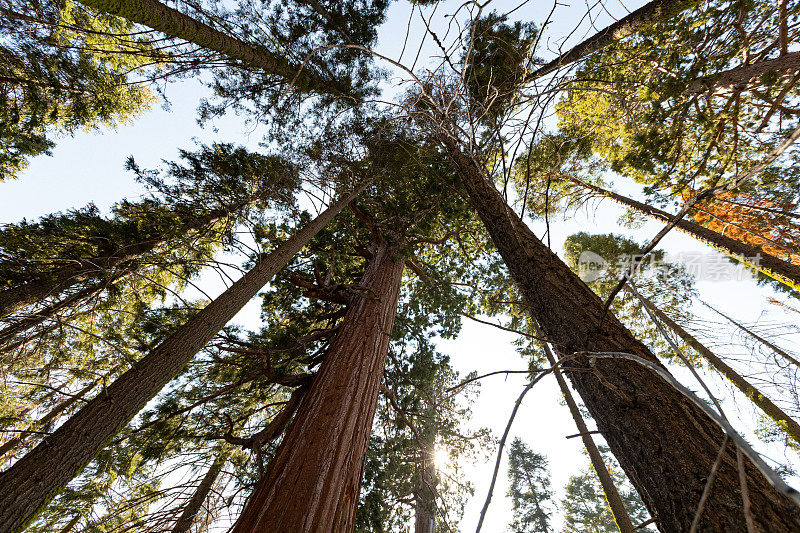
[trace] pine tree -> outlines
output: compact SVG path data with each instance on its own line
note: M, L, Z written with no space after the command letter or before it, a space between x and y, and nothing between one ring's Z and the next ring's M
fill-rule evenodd
M509 524L510 529L516 533L545 533L550 531L550 516L552 512L553 494L550 484L547 458L533 451L520 438L515 438L510 445L508 458L509 464L508 470L509 486L508 494L512 502L513 521Z

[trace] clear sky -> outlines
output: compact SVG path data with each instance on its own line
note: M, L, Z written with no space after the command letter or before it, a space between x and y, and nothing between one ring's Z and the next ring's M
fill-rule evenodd
M194 140L205 142L233 142L255 148L260 138L242 123L241 117L231 116L215 122L216 130L199 128L194 119L199 101L207 92L197 81L189 80L167 86L167 94L171 104L169 111L158 107L133 122L113 130L83 133L59 140L52 157L36 157L18 180L0 184L0 224L79 207L93 200L103 211L123 197L133 198L142 192L131 175L122 169L126 158L131 154L144 169L157 167L161 159L174 160L179 148L192 149ZM528 394L511 433L550 459L553 486L560 494L568 477L586 466L579 439L564 439L576 431L567 409L560 404L560 394L553 379L547 377ZM474 370L480 373L506 369L523 369L527 366L511 344L516 335L467 321L459 339L439 342L440 350L450 355L453 366L464 373ZM698 280L697 287L703 299L745 322L797 321L766 301L768 295L783 301L787 299L755 284L752 280L732 281ZM655 234L661 226L651 222L635 231L621 229L617 221L623 211L606 200L595 210L584 210L569 220L553 222L551 241L560 254L565 237L578 231L624 233L642 242ZM484 380L471 424L490 427L499 437L515 400L524 385L524 378L495 376ZM397 60L402 48L411 7L405 0L391 4L388 21L381 31L379 51ZM475 497L468 504L461 530L473 531L485 496L494 462L494 452L485 463L469 468L469 477L476 487ZM484 530L488 532L503 531L510 518L504 463ZM554 38L568 35L586 11L586 3L573 0L560 6L547 33ZM740 401L730 401L735 396L713 376L707 376L724 399L731 418L749 433L755 419L752 409ZM671 253L715 253L685 235L674 232L665 238L661 247ZM513 14L522 20L542 21L553 4L539 0L528 3ZM422 10L436 28L444 22L441 16L462 2L444 2L436 8ZM413 20L405 60L415 51L423 32L418 13ZM258 321L258 303L253 301L236 319L254 328ZM604 7L617 17L639 6L641 2L629 2L624 6L615 0ZM224 289L216 277L204 276L199 285L212 296ZM797 456L785 456L781 447L759 445L768 455L797 465ZM593 30L586 22L568 41L577 42ZM421 67L436 51L429 41L422 49ZM692 390L700 390L683 369L674 370ZM618 179L616 185L627 194L636 196L637 188ZM498 1L494 9L503 12L518 4ZM610 19L607 13L601 13L595 23L597 27L606 26ZM796 337L781 340L786 347L797 348ZM707 311L694 306L699 317L712 319ZM538 236L545 233L542 224L532 224Z

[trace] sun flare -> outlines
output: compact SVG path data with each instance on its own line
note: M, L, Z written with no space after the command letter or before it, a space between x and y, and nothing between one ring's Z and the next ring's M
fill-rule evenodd
M450 460L450 456L448 451L446 447L439 444L437 444L434 449L433 457L435 466L437 471L441 472L445 470L449 467Z

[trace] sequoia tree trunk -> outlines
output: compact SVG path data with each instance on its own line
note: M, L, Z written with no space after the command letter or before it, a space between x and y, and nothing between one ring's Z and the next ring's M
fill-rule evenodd
M585 352L623 352L633 354L660 365L654 355L605 309L602 301L547 247L537 238L508 206L492 183L487 180L477 164L462 153L452 140L443 136L441 140L461 179L471 203L482 220L505 263L522 297L523 304L561 357L573 356L564 370L581 396L602 434L662 531L684 532L689 530L696 513L701 495L725 437L719 426L689 399L656 374L642 365L621 359L590 359ZM699 531L747 531L746 520L742 505L735 447L729 442L722 456L713 487L707 499L699 524ZM787 532L800 530L800 510L791 500L775 489L750 461L745 460L745 469L751 509L757 528L762 531Z
M675 224L678 229L728 256L741 262L748 267L759 271L775 279L796 290L800 290L800 266L766 253L757 247L726 236L693 222L683 219ZM580 186L611 199L620 204L659 221L668 222L675 218L671 214L646 204L571 177L565 177Z
M251 496L234 528L233 533L272 532L333 532L342 533L353 530L356 507L367 445L384 370L388 347L395 316L404 263L390 246L381 246L371 261L360 284L370 289L368 294L354 296L322 364L273 458Z
M222 451L220 451L206 473L190 499L187 503L172 530L172 533L188 533L215 483L227 459L227 455Z
M768 416L772 419L800 445L800 426L797 422L765 396L761 392L702 343L678 324L652 302L643 296L639 295L643 301L656 317L663 322L671 329L685 342L704 358L719 372L724 376Z
M368 184L366 180L352 192L345 195L266 257L207 306L180 327L149 354L137 362L126 372L9 469L0 474L0 533L19 531L74 477L81 471L115 434L123 428L241 309L273 276Z

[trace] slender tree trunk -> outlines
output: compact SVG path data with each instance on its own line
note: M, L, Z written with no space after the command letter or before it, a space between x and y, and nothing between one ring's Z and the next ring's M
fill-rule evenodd
M436 466L434 461L436 433L435 426L426 424L422 429L421 442L423 449L419 450L420 460L418 467L418 481L415 493L415 506L414 510L415 518L415 524L414 533L435 533L436 517ZM437 416L435 404L424 399L426 406L427 415L433 419Z
M596 33L532 73L527 80L533 80L556 71L561 68L579 60L616 42L627 37L660 20L666 20L697 4L700 0L653 0L621 19Z
M368 295L354 297L322 365L266 471L257 485L234 528L233 533L270 532L345 532L353 530L358 495L368 440L384 370L389 341L394 322L404 261L394 256L395 249L381 245L365 272L361 285L371 288Z
M357 189L338 200L269 255L259 261L254 268L178 329L150 353L135 364L42 442L6 471L0 474L0 533L20 530L74 477L80 472L117 432L121 430L241 309L275 274L366 186L366 180Z
M782 357L800 369L800 361L773 343L764 338L742 324L715 308L704 302L703 303L707 307L727 320L732 324L756 340L769 348L774 352Z
M36 427L41 428L46 427L56 421L62 414L76 403L84 398L98 383L95 381L86 386L86 387L57 405L37 422ZM34 433L29 431L22 431L13 438L4 443L0 448L0 464L5 456L13 452L27 440Z
M11 314L27 306L59 293L86 281L99 278L108 273L112 272L112 280L126 275L137 259L164 244L166 240L160 237L155 237L122 247L112 255L85 258L77 260L69 260L67 266L53 270L25 283L0 291L0 318ZM215 212L189 221L181 227L181 234L198 230L217 220L227 216L236 209L243 207L246 203L240 203L233 207L220 212Z
M172 533L188 533L194 523L196 518L222 470L228 456L222 451L220 451L198 486L191 498L186 505L177 521L172 529Z
M771 418L800 445L800 425L779 407L766 397L755 387L748 382L738 373L698 340L673 320L653 303L645 297L640 295L643 301L652 312L684 341L703 357L719 372L729 380L746 396L767 415Z
M429 457L425 457L421 465L421 479L415 494L415 524L414 533L435 533L436 517L435 513L436 507L434 486L435 480L435 468Z
M82 518L80 514L78 514L71 519L60 531L60 533L70 533Z
M600 452L593 439L560 369L556 368L554 375L567 405L578 430L591 462L600 482L608 504L620 533L634 533L634 526ZM548 344L540 343L551 366L556 365L557 361ZM542 336L539 328L537 328L537 335Z
M245 42L213 28L155 0L82 0L81 3L95 10L122 17L128 20L151 28L172 37L178 38L240 61L249 67L261 70L281 77L288 81L294 80L294 85L302 90L313 90L323 93L345 92L335 80L325 80L310 72L307 66L301 70L301 65L291 64L282 54L275 54L258 44Z
M728 256L741 262L748 267L759 271L775 279L796 290L800 290L800 266L766 253L757 247L723 235L693 222L684 219L675 224L678 229ZM667 222L675 218L671 214L646 204L596 186L581 181L575 178L566 176L564 177L582 187L609 198L622 205L660 221Z
M654 355L611 314L605 311L602 301L548 248L533 234L507 205L492 183L485 179L479 166L465 156L449 138L443 137L441 141L461 178L469 197L506 264L530 315L562 356L576 356L565 370L609 445L662 531L687 532L693 520L707 479L719 453L724 436L719 426L691 401L665 381L643 366L623 359L593 359L579 354L587 352L627 352L659 364ZM700 531L746 531L746 521L742 506L735 447L728 443L699 523ZM800 508L773 487L748 459L745 466L752 513L759 528L772 532L800 531Z

